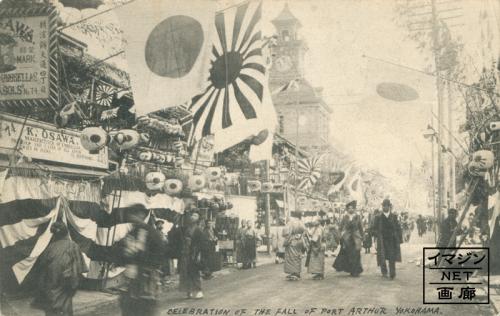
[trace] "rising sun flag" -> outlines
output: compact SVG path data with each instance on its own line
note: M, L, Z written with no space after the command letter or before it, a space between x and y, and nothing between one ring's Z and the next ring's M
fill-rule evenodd
M261 1L248 1L236 7L224 10L216 14L215 19L216 36L214 36L211 61L211 67L209 71L209 86L204 92L194 97L189 108L193 114L193 125L189 143L208 135L214 135L215 145L215 151L219 152L234 145L251 136L255 136L264 129L274 130L274 121L269 121L266 117L275 117L274 107L268 97L266 71L266 66L262 53L262 36L260 27L262 6Z

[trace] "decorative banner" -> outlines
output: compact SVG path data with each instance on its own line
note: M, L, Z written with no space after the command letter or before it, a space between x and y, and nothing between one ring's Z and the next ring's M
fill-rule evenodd
M218 37L213 40L212 61L212 67L206 74L209 78L209 85L205 92L193 98L192 103L189 108L193 114L193 128L189 139L190 144L207 135L213 134L215 138L215 152L220 152L242 141L251 136L255 136L264 129L274 130L274 126L268 127L269 113L274 113L273 103L266 100L267 87L266 66L262 56L261 19L262 3L258 1L248 1L240 5L226 9L216 15L215 20Z
M31 158L82 166L98 168L108 169L108 156L107 147L105 147L96 154L90 154L87 150L83 148L80 142L80 133L75 131L64 129L58 129L48 124L43 123L31 120L27 120L24 128L22 128L24 119L17 117L8 115L0 114L0 146L2 150L15 148L18 139L22 129L22 136L19 143L18 149L24 155Z
M116 10L119 19L123 30L123 36L127 43L125 51L131 76L131 81L136 107L137 114L142 115L168 107L176 106L185 102L201 92L207 87L208 70L210 66L210 55L212 47L212 35L214 28L215 2L202 0L168 0L162 1L136 0Z
M192 162L196 161L196 165L208 167L211 166L214 160L214 139L213 135L208 135L203 137L199 143L195 145L195 149L192 151L192 155L191 160Z
M16 105L45 105L52 104L57 106L58 101L57 85L58 79L56 41L56 25L57 13L53 6L40 6L25 8L8 8L0 9L0 101L7 101L7 104Z

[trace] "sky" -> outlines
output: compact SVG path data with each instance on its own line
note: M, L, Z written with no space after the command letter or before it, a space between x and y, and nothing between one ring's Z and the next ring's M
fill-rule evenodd
M302 23L301 36L309 44L309 51L306 57L308 66L306 76L313 84L324 87L324 97L333 110L331 118L331 136L363 166L377 169L386 174L395 176L398 169L407 169L411 160L422 161L418 150L424 152L427 148L420 131L426 127L430 108L418 104L401 104L384 100L376 95L373 88L372 73L368 73L370 58L362 57L364 55L419 69L423 68L425 62L415 48L415 43L406 39L404 30L398 27L395 22L394 2L388 1L289 1L290 9ZM267 2L265 19L271 19L279 13L283 6L283 2ZM384 72L384 64L379 63L377 71ZM415 143L419 146L417 150Z
M431 53L416 49L417 43L408 38L407 29L397 24L402 21L395 11L397 0L288 0L290 9L303 25L300 31L301 38L307 42L309 49L306 55L306 77L313 85L324 87L323 97L333 110L330 127L332 144L353 156L361 166L378 170L391 179L394 185L401 187L406 186L409 163L418 166L430 157L430 143L421 136L431 120L431 108L436 102L435 78L401 67L390 65L394 63L415 69L429 69ZM490 0L458 0L457 4L463 8L456 27L452 31L454 35L463 37L469 64L480 66L484 57L479 50L485 35L479 32L479 8L490 7L489 21L498 29L498 13L494 14L497 5ZM414 87L419 93L419 99L409 102L394 102L380 97L374 90L379 82L401 82ZM115 35L104 40L86 39L90 53L103 58L120 49L121 39ZM264 0L263 11L263 34L270 35L275 31L270 21L283 9L284 1ZM71 22L98 11L91 9L81 11L60 7L64 21ZM97 23L118 23L112 12L91 20ZM97 10L109 9L124 0L104 0L105 4ZM118 57L108 61L126 69L125 59ZM68 28L66 32L77 37L82 35L77 28ZM221 9L239 1L219 0ZM457 107L457 117L464 110ZM477 78L477 74L471 74L470 80ZM493 29L493 34L498 35L498 30Z

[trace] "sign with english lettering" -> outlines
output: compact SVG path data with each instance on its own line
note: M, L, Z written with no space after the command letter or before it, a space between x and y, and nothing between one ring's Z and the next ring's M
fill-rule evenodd
M80 142L80 132L66 129L58 129L51 125L31 120L27 120L26 125L22 128L24 119L17 117L2 114L0 117L0 147L3 149L11 149L15 148L17 140L23 130L18 148L21 153L26 156L34 159L38 159L74 165L108 169L108 157L107 146L96 154L91 154L83 148Z
M0 10L0 102L24 102L23 105L37 105L49 102L53 103L57 102L57 70L55 24L55 10L50 6L43 6L37 9L28 10L21 8Z

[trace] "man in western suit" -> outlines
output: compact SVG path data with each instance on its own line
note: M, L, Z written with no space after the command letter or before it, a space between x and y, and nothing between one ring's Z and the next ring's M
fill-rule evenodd
M389 199L384 199L382 206L382 213L377 216L374 227L375 233L377 237L377 264L380 266L383 278L387 278L388 273L386 260L389 262L389 276L391 280L395 278L396 274L396 262L401 262L401 254L400 245L402 242L402 233L399 221L396 215L392 213L392 205Z

